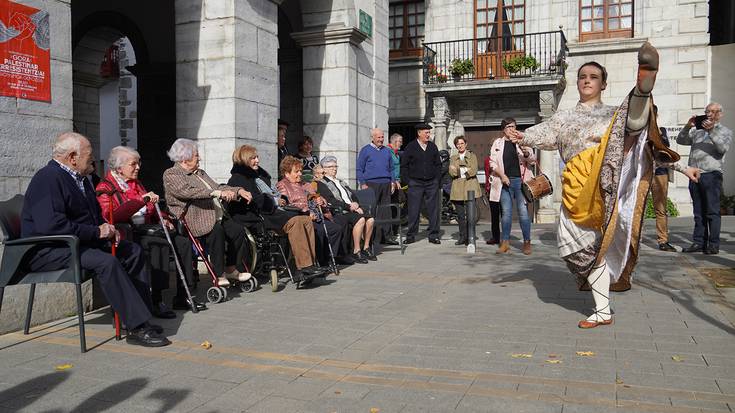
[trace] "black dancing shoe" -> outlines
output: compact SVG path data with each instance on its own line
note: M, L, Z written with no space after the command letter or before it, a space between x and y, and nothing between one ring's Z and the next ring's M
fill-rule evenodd
M360 253L362 256L368 260L373 261L377 261L377 257L369 250L365 249L367 250L362 250Z
M353 253L350 257L354 260L355 263L363 264L367 264L368 263L368 259L366 258L358 251L357 253Z
M176 313L171 310L162 302L154 303L151 312L154 317L162 319L172 319L176 318Z
M142 327L139 327L128 332L126 339L127 344L138 345L146 347L162 347L172 344L166 337L160 335L150 326L146 326Z
M664 243L659 243L658 246L659 250L664 251L670 252L674 252L677 250L668 242L662 242Z
M189 310L193 307L189 303L188 299L184 298L175 297L173 301L173 310ZM207 310L207 306L203 303L199 302L193 298L193 302L194 306L198 311L202 311Z
M694 243L689 246L690 247L684 248L683 247L682 252L687 253L698 252L703 251L703 247L700 245L696 243Z
M719 247L709 246L703 250L704 254L711 255L717 255L719 252Z
M383 246L384 245L393 245L391 246L399 245L399 242L394 239L390 238L388 238L382 241Z
M406 244L411 244L415 242L415 237L411 236L409 236L405 238L403 243Z
M441 244L441 242L439 238L429 238L429 243L436 244Z

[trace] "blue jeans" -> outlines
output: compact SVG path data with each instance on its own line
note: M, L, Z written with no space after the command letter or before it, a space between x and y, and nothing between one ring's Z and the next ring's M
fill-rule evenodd
M503 185L501 192L500 201L502 213L501 218L502 229L501 238L502 241L509 241L512 222L512 211L514 202L517 207L523 237L524 241L530 241L530 228L531 226L527 208L525 203L525 199L521 191L522 181L520 177L511 177L509 186Z
M692 200L695 225L693 233L693 242L701 246L719 248L721 220L720 213L720 200L722 180L722 173L718 171L702 173L698 183L689 182L689 189Z

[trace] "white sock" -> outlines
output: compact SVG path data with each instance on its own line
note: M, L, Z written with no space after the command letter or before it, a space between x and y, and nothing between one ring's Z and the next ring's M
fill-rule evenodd
M587 279L591 287L595 304L595 312L586 320L596 322L611 319L611 313L609 297L610 279L610 275L605 260L603 263L593 269Z

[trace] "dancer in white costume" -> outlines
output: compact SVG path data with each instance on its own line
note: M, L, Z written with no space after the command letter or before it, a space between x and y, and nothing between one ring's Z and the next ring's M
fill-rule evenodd
M521 132L517 130L511 138L520 144L545 150L558 150L566 166L563 179L563 200L558 232L558 243L560 254L573 274L577 276L580 289L591 288L595 304L595 311L590 317L579 322L579 328L590 328L613 323L609 302L609 291L624 291L630 288L630 275L636 263L645 199L655 165L665 164L696 180L696 169L684 168L675 163L680 157L662 144L655 120L651 115L652 99L651 94L658 69L658 52L647 41L638 52L638 73L636 85L619 107L602 104L601 95L606 86L607 74L605 68L596 62L587 62L578 69L577 83L580 99L575 108L557 112L549 120ZM593 162L593 152L597 152L597 162ZM588 214L596 207L598 214Z

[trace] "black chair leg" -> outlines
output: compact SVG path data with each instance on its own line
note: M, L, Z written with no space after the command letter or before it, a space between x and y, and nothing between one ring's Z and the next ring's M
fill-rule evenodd
M30 286L29 298L27 308L27 312L25 321L24 332L25 335L29 334L33 304L35 293L36 284L35 283Z
M81 284L75 284L76 290L77 308L79 328L81 352L84 353L86 352L86 341L84 321L84 315L82 299L82 295Z
M4 287L0 287L0 311L1 311L3 299L4 293Z

